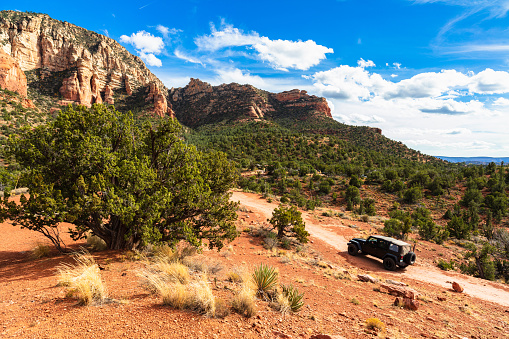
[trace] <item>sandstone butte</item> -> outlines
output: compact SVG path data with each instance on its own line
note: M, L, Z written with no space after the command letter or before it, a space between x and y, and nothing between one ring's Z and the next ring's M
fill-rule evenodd
M47 14L24 13L2 10L0 18L0 49L15 60L21 70L25 72L39 70L40 78L50 76L55 72L63 72L64 76L59 85L60 104L76 103L89 106L95 103L115 104L114 93L118 91L129 96L136 92L151 106L151 115L176 117L182 123L192 127L207 122L229 118L252 120L290 116L297 119L304 120L314 116L332 118L330 109L325 99L311 95L297 89L275 94L260 90L250 85L228 84L214 86L196 79L191 79L187 86L168 90L156 76L151 73L140 58L131 54L115 40L69 23L52 19ZM26 97L26 76L18 70L17 73L22 80L14 81Z

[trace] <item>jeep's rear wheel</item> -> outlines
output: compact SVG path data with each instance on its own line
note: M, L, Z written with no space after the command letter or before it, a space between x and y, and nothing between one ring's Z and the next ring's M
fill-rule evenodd
M395 270L396 266L396 264L393 258L389 257L387 257L383 259L383 265L386 270L390 270L391 271Z
M353 244L349 244L348 247L348 253L353 256L356 256L358 253L358 248L357 246Z
M411 265L415 263L416 259L416 254L414 252L410 252L405 255L404 260L408 265Z

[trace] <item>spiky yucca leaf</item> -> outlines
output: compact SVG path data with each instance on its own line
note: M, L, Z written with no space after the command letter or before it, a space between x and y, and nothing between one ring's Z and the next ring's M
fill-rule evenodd
M304 294L305 293L299 294L299 290L291 285L284 286L286 285L281 284L282 292L282 293L288 300L290 308L292 312L298 312L304 304L303 298Z
M258 293L265 294L274 289L277 283L278 279L278 272L276 268L266 265L262 263L254 271L252 277L255 284L257 288Z

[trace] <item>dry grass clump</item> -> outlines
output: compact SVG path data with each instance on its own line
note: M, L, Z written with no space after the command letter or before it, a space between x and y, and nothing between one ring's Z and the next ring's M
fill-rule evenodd
M169 262L161 257L157 257L154 263L150 267L153 271L158 272L167 278L166 280L178 282L182 284L187 284L190 279L189 271L188 267L177 261Z
M51 251L51 249L49 245L45 243L37 243L33 249L32 249L30 254L30 258L35 259L39 259L44 257L48 257Z
M92 251L102 251L107 249L107 245L105 241L97 236L95 235L88 235L87 238L87 247Z
M256 295L256 289L251 280L247 279L243 282L240 290L234 297L232 301L232 306L233 310L242 315L249 318L256 314L256 307L255 303Z
M376 331L377 332L385 332L386 327L384 323L380 320L377 318L368 318L366 321L366 325L367 329Z
M192 265L195 269L191 275L189 267L180 261L183 260L189 265L196 261L190 259L195 252L185 249L176 251L166 247L160 247L157 251L155 256L147 264L147 268L137 273L142 279L142 285L151 292L161 296L163 304L176 309L185 310L191 310L210 317L223 317L227 315L229 310L225 302L221 299L216 299L213 294L206 274L197 274L197 265ZM208 271L205 267L203 270Z
M106 297L106 290L101 278L100 270L91 255L88 252L84 251L74 255L76 263L75 265L67 264L62 264L58 269L58 285L69 287L67 296L77 295L80 304L85 305L89 305L93 303L101 303Z

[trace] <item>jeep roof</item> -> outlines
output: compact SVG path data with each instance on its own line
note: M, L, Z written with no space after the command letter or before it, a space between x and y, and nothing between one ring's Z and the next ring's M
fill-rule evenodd
M410 244L400 240L389 237L378 235L373 235L369 237L368 236L368 240L370 237L381 239L392 243L399 246L411 246Z

